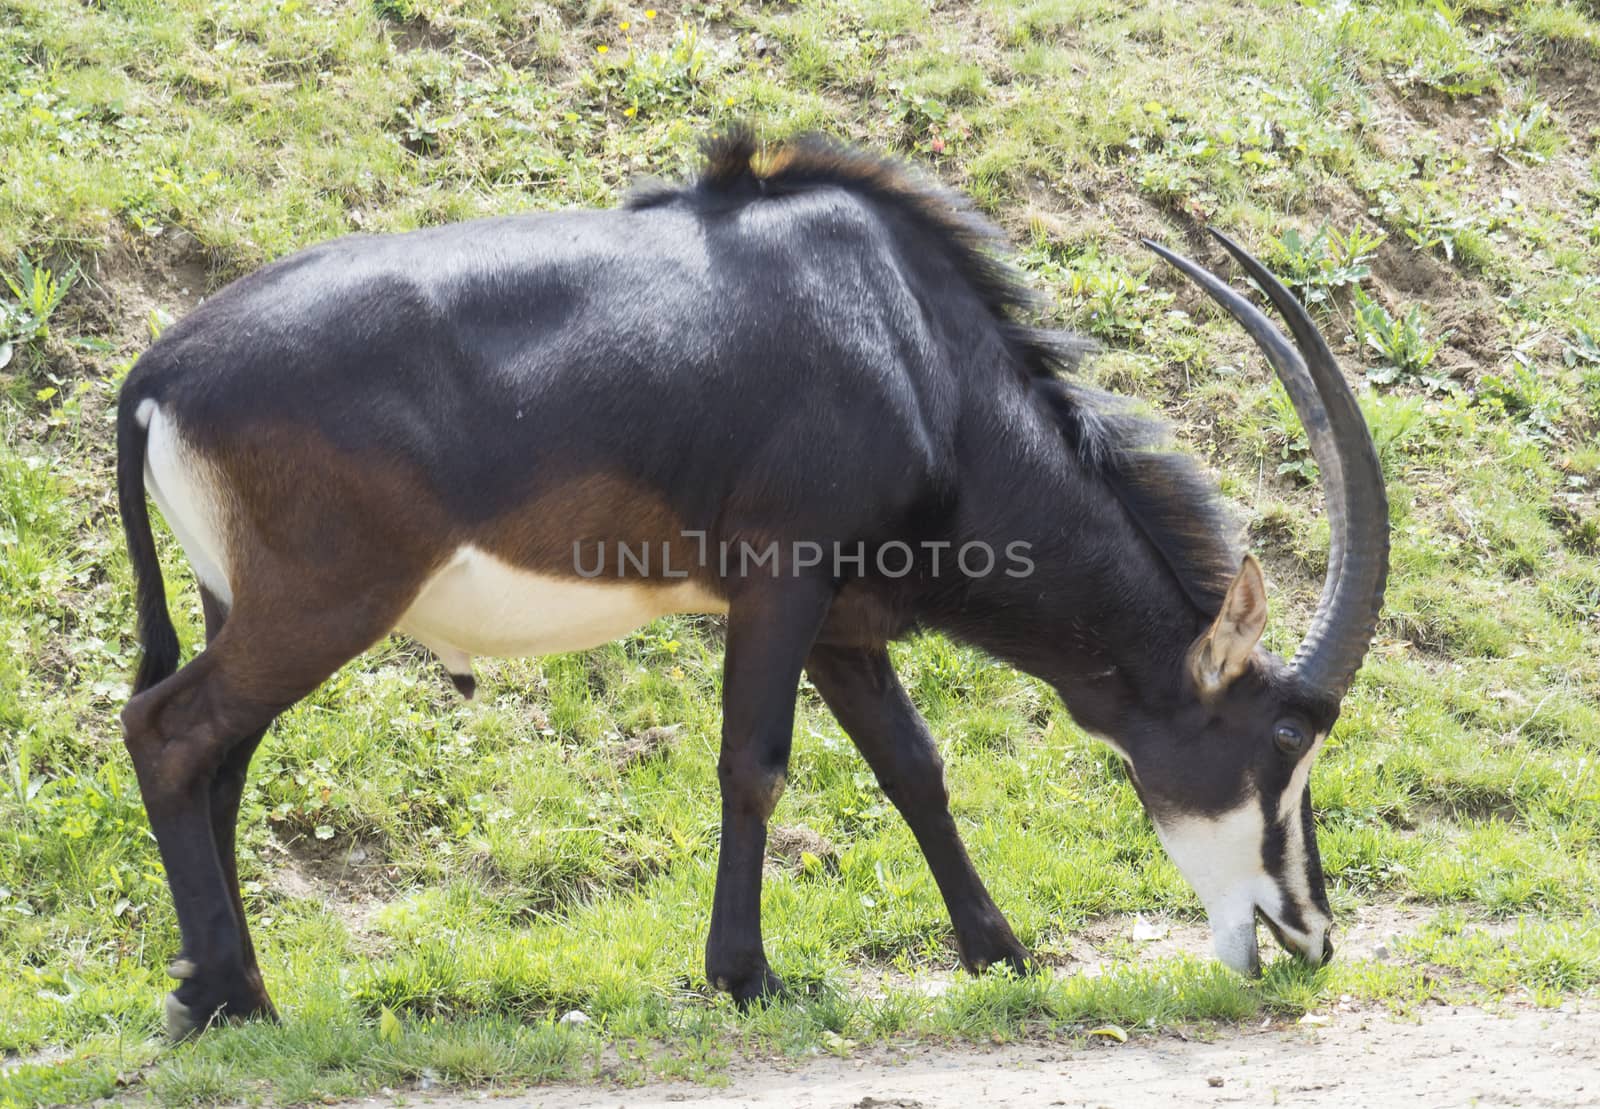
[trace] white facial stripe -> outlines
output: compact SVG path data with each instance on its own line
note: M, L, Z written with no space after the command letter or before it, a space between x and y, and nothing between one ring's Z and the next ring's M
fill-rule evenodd
M1232 810L1215 817L1188 815L1155 821L1158 837L1178 868L1196 892L1207 912L1217 957L1243 974L1256 971L1255 909L1259 905L1277 906L1279 897L1276 885L1263 867L1262 846L1266 826L1260 802L1253 794Z
M1284 841L1284 863L1281 881L1289 899L1297 908L1307 927L1307 932L1292 928L1283 923L1282 917L1286 907L1280 904L1267 910L1287 938L1305 949L1307 958L1320 960L1331 919L1317 907L1312 897L1304 830L1299 816L1310 772L1328 733L1323 732L1314 736L1311 749L1295 768L1278 805L1278 818L1283 827Z
M1308 879L1304 832L1297 816L1284 824L1284 855L1282 881L1307 930L1294 929L1284 922L1286 906L1282 903L1284 890L1275 889L1272 902L1262 902L1262 908L1269 915L1288 941L1301 949L1311 961L1321 961L1331 919L1317 908L1312 899Z
M1313 903L1308 872L1308 855L1299 812L1311 765L1324 736L1319 735L1312 750L1297 768L1277 807L1284 841L1281 882L1266 871L1262 853L1268 825L1259 799L1253 795L1228 812L1216 816L1186 815L1154 821L1160 841L1205 906L1218 959L1246 974L1256 970L1255 912L1258 907L1272 919L1286 941L1314 961L1322 959L1330 919ZM1306 929L1293 928L1283 921L1290 903L1297 909Z
M1303 757L1292 773L1290 781L1280 799L1278 807L1279 819L1286 821L1300 809L1302 797L1308 781L1310 772L1328 733L1322 732L1314 736L1310 751Z
M1261 848L1265 827L1259 802L1252 796L1234 810L1215 817L1188 815L1156 822L1159 837L1175 863L1207 905L1231 896L1264 874L1261 861Z

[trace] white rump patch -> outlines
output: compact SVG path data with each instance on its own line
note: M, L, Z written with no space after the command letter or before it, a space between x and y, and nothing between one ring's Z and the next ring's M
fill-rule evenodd
M432 650L452 673L469 673L471 656L529 657L583 650L610 642L663 615L684 612L721 613L727 610L726 601L693 582L670 583L566 578L521 569L471 545L464 545L426 582L396 626Z
M228 572L230 559L226 539L224 500L208 463L184 441L177 427L153 399L145 399L136 411L136 419L147 428L146 488L181 545L198 580L226 606L233 601Z

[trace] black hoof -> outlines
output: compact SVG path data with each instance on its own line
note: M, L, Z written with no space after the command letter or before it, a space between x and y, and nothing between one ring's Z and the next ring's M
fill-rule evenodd
M219 999L201 996L186 1001L178 996L185 988L180 986L180 990L167 994L165 1002L165 1022L167 1037L174 1043L182 1042L198 1035L213 1025L225 1022L238 1022L251 1019L278 1020L277 1011L263 991L258 990Z
M165 1025L167 1037L172 1043L180 1043L197 1035L208 1025L209 1021L199 1020L191 1009L180 1001L175 993L167 993L165 1000Z
M1041 966L1028 950L1013 939L991 943L975 944L970 947L959 945L959 954L964 969L970 974L980 974L996 967L1006 967L1020 977L1040 972Z
M780 1000L787 996L787 987L781 978L771 971L770 967L762 967L758 971L737 976L720 975L712 978L712 983L715 988L730 995L742 1011L746 1011L754 1004Z

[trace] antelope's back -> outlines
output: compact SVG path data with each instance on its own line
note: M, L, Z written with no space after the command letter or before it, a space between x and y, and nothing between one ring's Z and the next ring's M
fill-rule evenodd
M488 518L548 487L603 472L665 494L685 520L706 519L741 486L751 501L771 495L804 505L804 489L865 488L870 510L892 511L904 488L946 464L958 402L951 368L927 331L925 309L870 208L839 189L714 213L667 205L640 210L538 214L484 220L403 234L344 238L292 255L228 286L175 326L141 359L124 387L125 404L153 398L199 450L235 451L255 437L313 434L327 448L404 467L466 518Z

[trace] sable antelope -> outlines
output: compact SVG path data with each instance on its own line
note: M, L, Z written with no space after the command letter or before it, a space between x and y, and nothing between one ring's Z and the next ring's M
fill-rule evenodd
M1020 322L1034 301L999 253L997 233L962 201L894 164L808 137L763 156L739 133L712 142L698 182L641 191L619 210L523 215L315 246L231 284L160 338L127 377L118 412L119 496L137 587L142 660L122 722L176 905L182 943L167 1004L169 1031L182 1037L215 1018L271 1014L235 879L235 823L248 764L270 722L345 663L396 628L427 644L470 696L472 655L530 655L590 648L667 612L727 613L721 752L721 845L706 953L707 980L742 1002L783 991L763 952L759 894L767 821L784 787L798 683L806 672L915 834L948 907L962 964L970 970L1030 962L969 861L950 811L937 747L890 666L887 642L929 628L978 646L1054 686L1076 720L1119 752L1166 848L1204 902L1220 959L1243 973L1257 972L1256 914L1301 958L1327 960L1330 923L1306 779L1374 632L1386 575L1388 532L1381 469L1354 397L1304 308L1247 252L1217 236L1285 318L1295 344L1217 277L1151 243L1247 328L1278 373L1308 431L1332 523L1328 574L1308 637L1289 664L1258 647L1267 612L1261 568L1236 549L1212 485L1185 456L1154 447L1153 427L1070 377L1082 344ZM175 532L200 583L208 646L182 669L146 509L147 490ZM594 573L589 552L626 549L625 571ZM770 557L729 563L729 547Z

